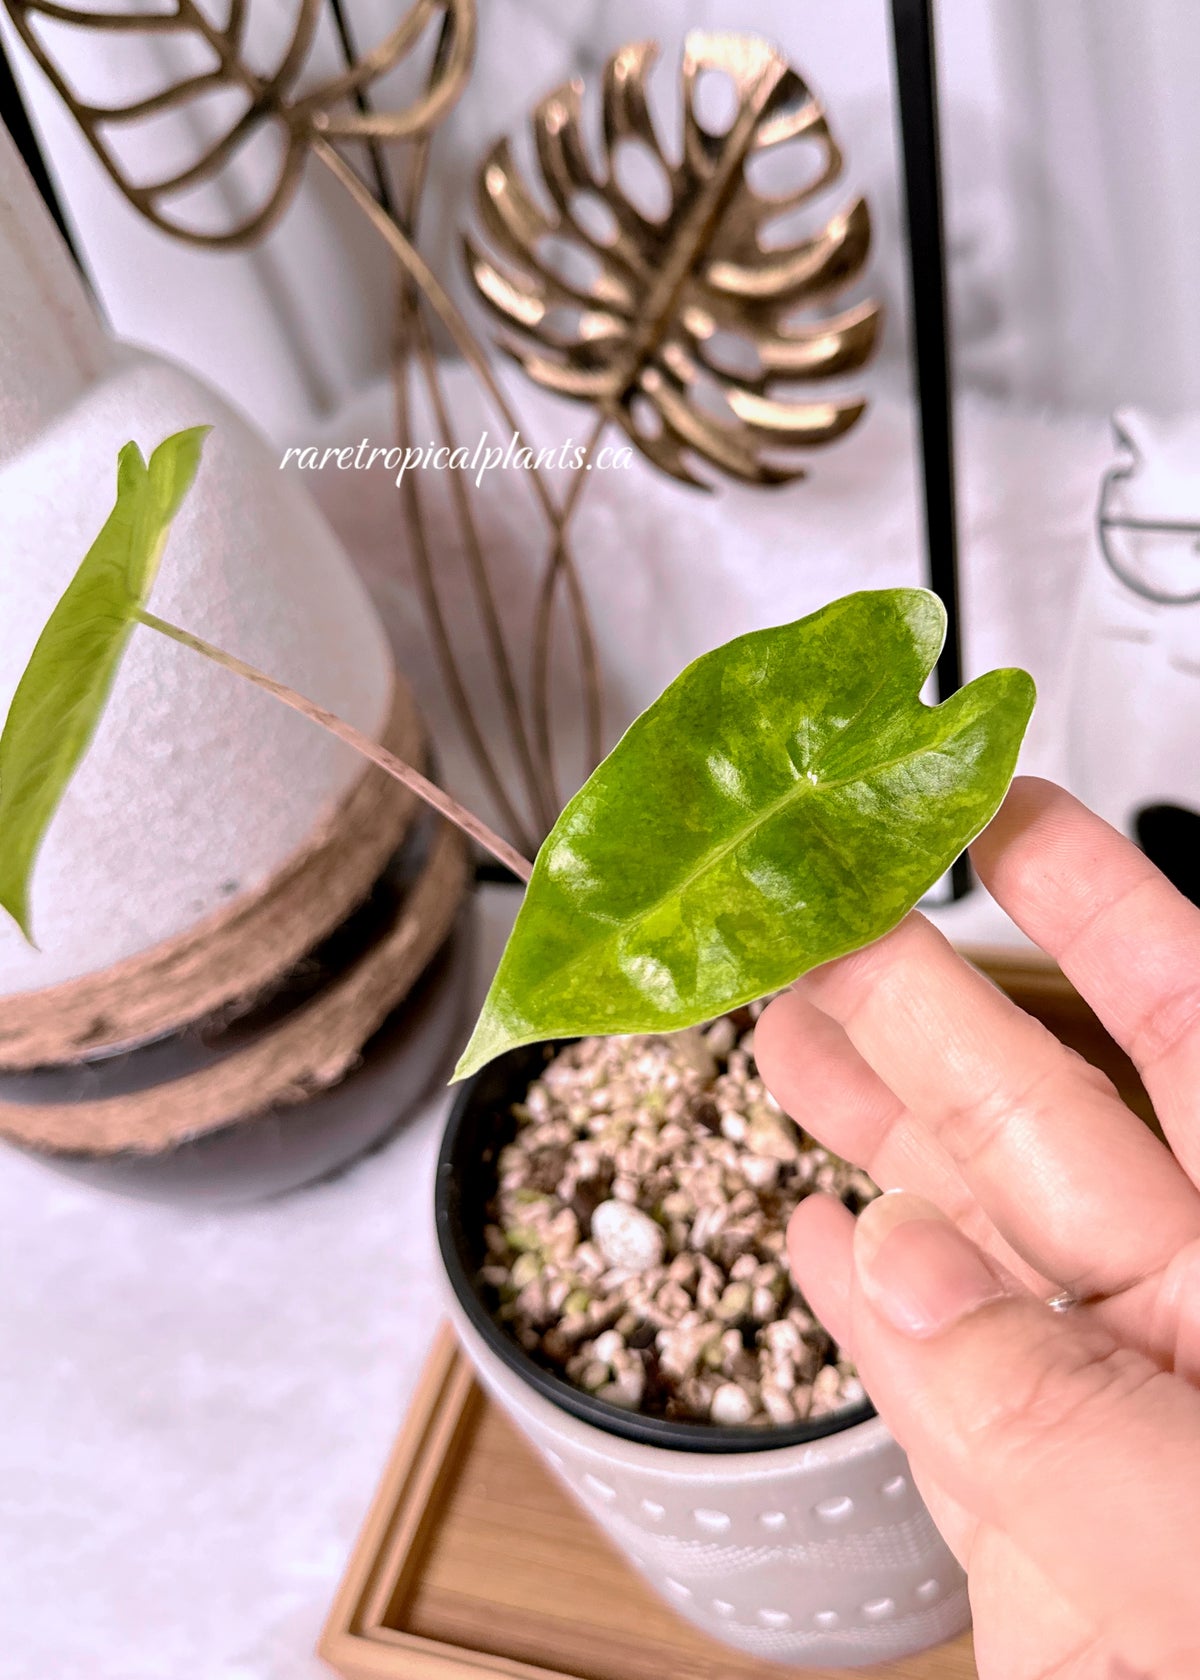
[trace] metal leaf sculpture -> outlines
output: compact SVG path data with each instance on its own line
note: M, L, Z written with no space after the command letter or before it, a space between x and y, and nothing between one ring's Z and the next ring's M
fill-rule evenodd
M291 35L270 71L254 69L246 57L247 0L229 0L224 24L214 23L195 0L173 0L167 11L107 10L49 0L5 0L9 14L27 47L71 111L102 165L131 204L157 227L188 242L210 246L246 246L267 231L283 214L299 181L310 148L318 139L395 140L413 137L435 126L462 91L470 70L476 21L473 0L415 0L386 36L337 76L299 92L320 21L323 0L301 0ZM153 35L193 59L199 51L210 68L180 77L147 96L123 105L95 104L79 97L40 36L39 19L71 25L81 30ZM202 106L218 93L234 94L240 107L185 168L145 184L133 181L112 143L111 131L191 105L202 133ZM194 228L171 213L171 200L218 176L244 147L270 127L282 140L269 182L256 205L216 232ZM370 110L364 95L414 50L438 20L445 22L437 72L414 102L401 111Z
M773 485L804 475L803 465L778 462L777 453L826 443L848 431L864 410L859 399L795 400L780 388L839 375L862 366L873 349L880 311L869 301L814 321L814 307L855 280L863 270L870 239L868 206L858 197L809 238L774 247L763 237L765 225L811 201L841 173L842 158L818 101L773 45L753 35L695 32L687 37L682 65L683 129L679 161L668 156L650 112L647 83L659 49L653 41L626 45L609 59L603 77L603 170L594 168L583 133L583 84L573 79L541 101L531 119L545 209L522 179L507 138L494 144L478 173L476 202L487 246L468 235L464 246L475 287L509 332L503 344L537 384L595 405L659 468L686 483L701 484L687 462L688 451L742 482ZM817 172L783 195L757 191L746 172L755 157L794 141L816 144ZM667 181L669 203L660 219L638 208L617 181L619 149L629 144L648 150ZM736 113L725 133L704 125L697 109L697 84L710 71L732 79ZM750 347L750 372L732 372L719 344L731 334ZM591 276L582 282L555 258L564 247ZM598 200L606 227L597 231Z

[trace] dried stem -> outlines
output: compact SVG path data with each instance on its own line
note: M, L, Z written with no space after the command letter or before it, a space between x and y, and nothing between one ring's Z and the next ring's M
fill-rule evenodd
M523 881L529 881L533 866L513 847L412 766L333 713L225 651L143 609L136 614L141 623L237 675L327 731L393 777L485 849Z
M420 291L483 386L503 421L514 433L521 432L520 424L486 357L452 299L399 223L379 204L334 147L319 138L312 141L312 153L335 176L397 256L406 275ZM565 575L575 624L584 691L588 764L597 763L602 751L602 716L599 669L594 640L582 589L568 550L566 526L583 484L575 483L561 509L546 487L539 469L530 470L534 492L554 535L548 578L543 584L541 593L553 595L558 576ZM549 732L548 675L540 678L543 695L540 719L535 715L534 726L542 763L543 806L553 810L559 804L547 747ZM546 619L545 650L540 657L548 674L550 632L547 608L538 608ZM424 160L418 156L415 173L418 181Z
M548 764L535 764L517 682L500 618L486 554L478 533L469 490L457 476L450 481L463 535L463 545L489 647L496 680L514 748L524 778L534 825L544 833L552 826L558 811ZM412 278L404 273L398 295L400 341L397 348L396 373L400 382L411 365L411 347L415 336L421 370L444 444L452 442L452 429L433 344ZM426 182L432 136L426 132L413 146L405 202L404 225L411 240L417 239L419 213ZM445 25L429 75L436 76L446 35ZM407 409L407 392L397 389L397 409ZM430 575L429 589L436 592L436 580ZM448 646L449 662L455 664L453 648Z
M405 473L400 490L410 534L413 569L437 660L461 729L501 817L520 845L530 845L522 820L506 790L487 745L459 667L437 589L416 474ZM401 375L395 386L398 442L405 447L411 435L407 382Z
M517 418L468 326L450 295L401 227L371 196L367 188L334 147L318 137L311 142L312 153L338 180L389 245L407 273L427 299L463 357L480 379L505 422L514 431L520 430ZM552 522L558 522L558 510L544 485L535 477L539 499Z
M465 557L477 598L500 696L516 754L526 784L536 823L545 831L554 821L558 807L551 786L538 772L522 712L515 675L504 636L488 566L466 483L461 474L451 474L451 485L463 534ZM450 420L429 332L418 310L413 314L419 362L443 441L451 441Z
M384 210L394 215L394 205L383 148L375 137L370 137L364 143L374 179L378 201ZM344 62L348 70L353 69L359 58L353 27L342 0L328 0ZM371 103L367 90L357 86L352 95L354 104L362 115L370 115Z
M561 805L554 765L550 710L550 674L553 633L553 612L559 580L564 575L571 595L577 627L588 620L580 583L565 545L565 532L586 484L585 473L607 423L607 415L599 415L561 509L560 520L539 592L536 610L533 650L533 718L539 749L546 765L555 806ZM602 730L601 685L594 640L589 636L577 636L581 667L584 707L586 767L590 771L602 757Z
M516 845L527 852L536 845L507 791L479 723L459 666L442 609L416 477L407 475L400 491L412 539L411 557L431 639L458 724L477 763L496 808ZM545 820L542 788L532 765L519 704L489 582L484 570L482 580L476 578L502 695L522 765L526 772L534 826L552 823L554 812ZM403 208L399 208L392 193L382 148L373 140L367 143L377 203L415 241L417 208L423 188L431 136L423 132L412 144ZM400 341L396 349L396 418L399 444L406 448L411 441L410 406L405 378L413 327L424 328L411 278L403 269L398 290ZM352 29L341 0L330 0L345 63L350 69L358 57ZM427 90L440 76L451 39L450 14L445 14L426 81ZM480 549L468 507L459 511L467 531L468 552ZM443 443L452 442L443 403L437 402ZM364 114L372 109L369 92L359 88L354 100ZM463 495L458 479L454 478L455 491ZM484 569L481 554L476 571Z

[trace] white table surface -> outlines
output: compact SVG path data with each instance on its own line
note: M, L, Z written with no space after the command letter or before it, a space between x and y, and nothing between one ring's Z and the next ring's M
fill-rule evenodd
M311 1653L439 1320L439 1286L430 1213L435 1152L449 1097L442 1092L415 1114L388 1146L330 1182L249 1208L201 1211L122 1200L72 1182L8 1148L0 1149L0 1680L313 1680L330 1672ZM476 989L493 968L517 899L510 889L482 891Z

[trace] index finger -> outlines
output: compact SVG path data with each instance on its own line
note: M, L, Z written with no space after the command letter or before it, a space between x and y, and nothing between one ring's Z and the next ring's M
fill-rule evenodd
M1033 778L1016 779L1000 812L971 850L982 882L1022 930L1053 958L1135 1063L1178 1160L1196 1184L1200 1179L1200 911L1172 886L1138 848L1058 786Z
M810 972L796 987L843 1027L850 1045L955 1164L967 1186L1002 1238L1035 1270L1081 1297L1109 1297L1109 1315L1129 1339L1168 1355L1177 1329L1163 1296L1163 1281L1177 1253L1200 1238L1200 1197L1164 1146L1120 1101L1112 1086L968 964L923 917L913 914L876 944Z

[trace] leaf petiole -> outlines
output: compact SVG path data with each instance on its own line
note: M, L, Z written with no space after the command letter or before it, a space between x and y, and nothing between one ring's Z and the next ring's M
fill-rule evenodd
M532 864L466 808L412 766L333 713L241 659L141 607L133 614L138 622L236 674L336 737L401 783L491 853L520 879L527 883L532 873Z

